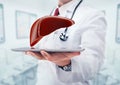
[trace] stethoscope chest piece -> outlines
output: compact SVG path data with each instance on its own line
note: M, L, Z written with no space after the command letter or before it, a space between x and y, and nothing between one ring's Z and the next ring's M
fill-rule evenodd
M69 36L65 33L61 33L61 35L59 37L61 41L67 41L68 37Z

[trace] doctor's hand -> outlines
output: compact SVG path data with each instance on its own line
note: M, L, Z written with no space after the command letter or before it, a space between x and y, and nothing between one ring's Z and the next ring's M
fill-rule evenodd
M45 51L40 51L40 53L32 52L29 51L25 53L28 55L30 55L40 60L47 60L52 62L59 66L64 66L70 64L71 60L71 58L76 56L81 54L79 53L81 52L67 52L53 53L49 53Z

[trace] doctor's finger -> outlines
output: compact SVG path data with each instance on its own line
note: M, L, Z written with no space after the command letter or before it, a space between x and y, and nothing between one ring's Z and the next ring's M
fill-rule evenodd
M36 53L28 51L28 52L25 53L29 55L30 55L40 60L45 60L45 59L40 53Z
M55 56L54 56L51 54L45 51L41 51L42 57L43 55L45 59L51 61L52 63L55 59Z
M47 60L51 61L52 57L50 54L45 51L41 51L42 56Z
M68 60L68 56L67 58L64 54L60 53L56 53L50 54L44 51L41 51L41 53L46 59L47 60L52 61L50 62L54 62L54 63L63 61Z

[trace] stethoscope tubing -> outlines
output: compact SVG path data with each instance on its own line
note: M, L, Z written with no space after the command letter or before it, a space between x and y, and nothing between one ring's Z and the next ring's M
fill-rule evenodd
M69 36L67 34L68 28L67 26L62 34L61 32L61 35L59 37L61 41L67 41L67 40ZM79 7L83 0L80 0L80 1L75 7L70 19L73 19L74 16L78 7ZM52 15L53 11L49 14Z

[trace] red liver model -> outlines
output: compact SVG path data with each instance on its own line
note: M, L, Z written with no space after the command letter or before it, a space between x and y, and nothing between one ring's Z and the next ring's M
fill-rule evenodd
M30 32L30 45L31 47L35 45L40 39L46 35L47 35L56 30L61 28L68 27L74 24L74 21L70 19L64 17L56 16L45 16L43 17L42 17L35 21L32 26Z

